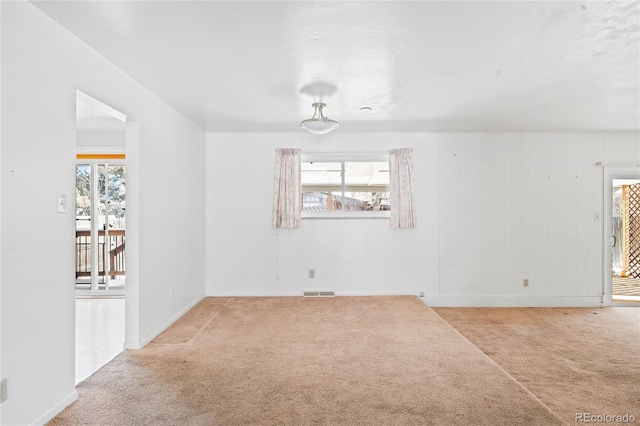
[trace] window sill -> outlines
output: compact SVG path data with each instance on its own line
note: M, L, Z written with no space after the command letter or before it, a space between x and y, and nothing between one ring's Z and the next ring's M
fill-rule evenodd
M333 212L302 212L302 219L390 219L390 211L335 211Z

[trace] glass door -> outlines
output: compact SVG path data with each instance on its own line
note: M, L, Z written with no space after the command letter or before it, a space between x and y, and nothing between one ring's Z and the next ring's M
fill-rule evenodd
M640 219L640 185L637 180L626 179L614 180L612 191L613 197L611 222L612 226L610 238L611 249L612 301L616 303L635 303L640 302Z
M121 164L76 164L76 281L75 286L77 294L101 294L124 295L126 276L125 260L126 216L125 166Z

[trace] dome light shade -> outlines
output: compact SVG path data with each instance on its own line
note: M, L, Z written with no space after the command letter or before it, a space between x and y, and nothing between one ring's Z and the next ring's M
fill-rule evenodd
M323 115L322 109L327 106L323 103L318 102L311 104L314 109L314 113L312 117L301 122L301 127L305 129L314 134L324 134L328 133L338 127L337 121L329 119Z

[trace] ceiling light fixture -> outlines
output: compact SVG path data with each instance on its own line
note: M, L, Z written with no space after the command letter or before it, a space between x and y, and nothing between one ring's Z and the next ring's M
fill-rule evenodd
M328 133L338 127L337 121L329 119L323 115L322 109L327 106L323 103L317 102L312 104L312 107L315 109L312 118L307 119L302 121L300 125L303 128L314 134L324 134Z

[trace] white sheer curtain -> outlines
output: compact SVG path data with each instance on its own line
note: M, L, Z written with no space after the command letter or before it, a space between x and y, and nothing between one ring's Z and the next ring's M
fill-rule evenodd
M389 161L390 181L391 215L390 226L393 228L412 228L416 226L415 210L414 203L414 178L413 155L413 147L390 150Z
M272 226L275 228L295 228L300 227L301 219L301 202L300 149L288 148L278 148L276 151L274 193L273 215Z

